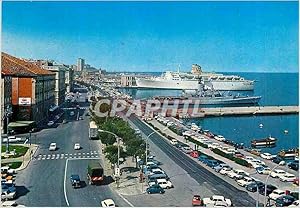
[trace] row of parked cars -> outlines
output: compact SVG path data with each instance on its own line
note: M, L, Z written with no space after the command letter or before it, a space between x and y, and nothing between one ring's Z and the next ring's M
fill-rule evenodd
M154 159L155 156L150 156L148 157L148 161L146 164L143 168L143 172L146 176L146 178L148 183L148 187L145 191L149 194L159 193L161 194L165 193L165 189L167 189L174 188L174 187L167 174L160 166L159 168L160 162Z
M225 175L235 180L239 186L245 187L247 191L254 192L258 192L262 195L265 195L265 191L269 199L273 201L276 206L290 206L288 205L295 206L299 204L298 192L294 192L290 193L286 191L278 189L276 186L269 184L265 187L265 184L257 179L251 177L249 173L243 170L234 169L228 165L220 161L215 160L211 159L206 159L209 158L205 155L200 155L199 160L208 166L212 168L217 172L218 172L222 175ZM275 174L272 175L275 176Z
M3 166L5 167L1 167L1 189L2 187L1 201L12 200L16 198L17 192L14 181L15 181L15 171L7 166Z

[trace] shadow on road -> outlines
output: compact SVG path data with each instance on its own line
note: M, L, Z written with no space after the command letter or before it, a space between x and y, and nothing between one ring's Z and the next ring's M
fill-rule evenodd
M102 183L96 185L108 185L114 182L114 179L110 176L106 176L105 175L104 180Z
M31 191L28 190L30 189L28 189L24 186L15 186L17 191L17 195L16 198L18 198L22 196L24 196Z

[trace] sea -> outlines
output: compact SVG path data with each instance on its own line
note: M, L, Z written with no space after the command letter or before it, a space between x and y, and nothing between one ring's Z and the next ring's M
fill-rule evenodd
M261 152L268 152L272 154L276 154L281 150L299 147L299 115L291 114L293 115L259 115L245 116L223 117L197 118L184 120L185 123L195 123L204 129L208 129L215 134L221 134L226 138L234 141L238 143L244 143L244 145L250 147L251 140L265 138L271 136L277 138L277 145L274 147L261 148ZM259 103L260 106L286 106L288 105L299 106L299 73L234 73L223 73L226 74L232 74L241 76L246 79L255 80L255 86L254 91L249 91L231 92L247 95L251 95L262 96L262 97ZM130 95L135 99L148 98L155 96L180 96L183 92L179 90L143 89L129 88L119 90ZM159 75L162 73L153 73L153 75Z

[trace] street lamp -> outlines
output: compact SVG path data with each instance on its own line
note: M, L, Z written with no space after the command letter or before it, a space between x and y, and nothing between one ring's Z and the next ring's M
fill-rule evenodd
M152 135L156 132L154 131L148 135L146 139L146 152L145 153L146 157L145 162L146 160L146 164L147 166L148 158L148 140L150 137Z
M6 154L10 153L9 152L9 132L8 128L9 122L9 117L12 113L12 112L9 106L7 106L7 107L4 114L4 120L6 117L6 131L7 137L6 150Z
M266 179L265 184L265 185L264 189L265 187L264 192L265 190L264 195L264 207L266 207L266 203L267 193L267 183L270 176L273 171L278 167L285 164L284 160L283 162L282 160L281 162L272 168Z
M119 169L119 165L120 153L120 139L115 133L108 131L100 129L99 128L98 132L101 132L110 134L116 137L117 141L118 153L117 168Z

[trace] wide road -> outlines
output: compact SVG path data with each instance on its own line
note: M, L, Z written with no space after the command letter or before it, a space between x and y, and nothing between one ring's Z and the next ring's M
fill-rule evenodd
M95 206L99 207L101 201L108 198L112 198L118 206L129 206L126 202L111 190L107 184L100 186L95 186L87 185L82 188L74 190L71 186L69 179L71 174L79 174L84 183L88 184L86 177L88 160L97 159L102 163L99 142L88 139L89 117L83 116L84 120L76 120L77 111L81 116L85 110L75 110L75 115L70 117L70 110L66 110L65 116L69 122L65 124L60 124L55 128L45 129L33 136L32 142L38 144L39 148L35 154L34 158L26 169L18 173L16 179L16 185L18 193L17 202L26 206L42 207L45 206L51 207L68 206L78 206L80 207ZM49 144L56 141L58 150L54 151L48 151ZM74 143L80 143L82 150L74 150ZM66 170L66 163L69 164ZM66 162L67 158L71 159ZM66 172L66 180L64 180Z
M247 207L255 207L255 201L247 192L239 190L227 182L222 179L211 173L184 153L175 148L157 133L154 133L150 138L151 141L168 155L170 159L171 159L175 162L189 174L193 178L201 185L205 183L210 186L213 193L218 195L222 195L226 197L231 199L234 205L234 206ZM132 116L129 118L146 136L154 131L140 120L134 116Z

